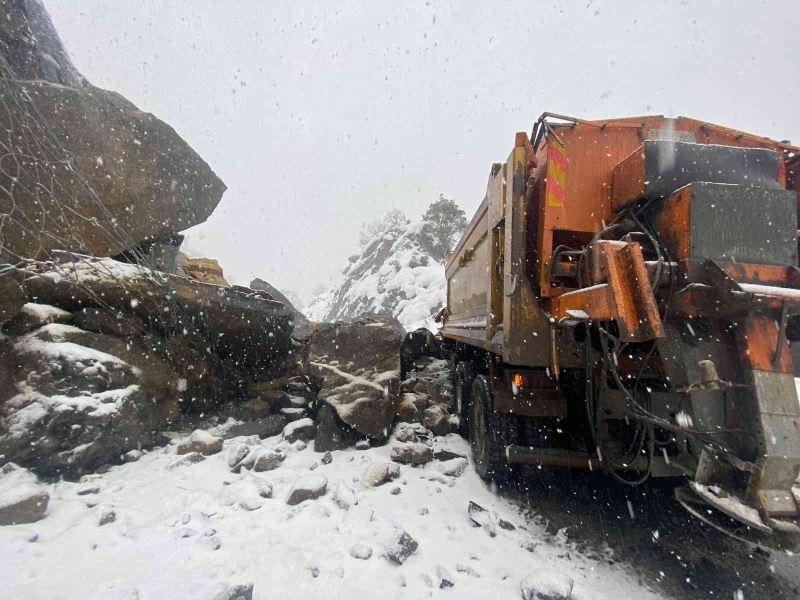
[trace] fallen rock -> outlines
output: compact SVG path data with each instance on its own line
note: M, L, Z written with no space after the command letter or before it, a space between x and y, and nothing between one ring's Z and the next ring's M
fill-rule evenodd
M181 441L176 446L176 454L187 454L191 452L197 452L206 456L218 453L222 450L223 444L223 438L211 434L206 431L198 429L192 432L188 437Z
M372 555L372 550L370 547L360 543L356 543L350 548L349 552L350 556L357 559L364 560L368 560Z
M49 495L33 474L13 463L6 463L0 470L0 526L31 523L41 520L44 516L49 502Z
M426 409L423 414L422 424L435 435L443 436L451 432L451 427L449 419L449 413L445 405L441 404L437 404Z
M273 470L279 467L285 458L285 454L271 449L261 448L256 451L254 459L252 463L252 470L256 472L260 472Z
M229 439L237 437L242 437L257 436L262 439L277 435L283 431L287 424L287 419L280 415L270 415L263 418L254 420L234 423L227 423L217 428L216 433L225 439Z
M347 511L350 507L358 504L358 500L353 490L342 481L341 480L337 482L332 498L333 502L340 508Z
M343 421L365 435L380 435L387 429L395 415L399 396L399 348L405 333L397 320L391 317L366 314L358 317L351 323L320 323L310 337L311 374L321 382L319 399L329 404Z
M287 407L280 409L280 414L284 417L290 422L298 421L307 417L307 410L303 408L291 407Z
M239 480L225 487L222 496L222 503L225 505L236 505L245 510L251 511L256 510L262 507L265 499L271 498L273 494L273 488L270 483L250 474L249 472L245 472L244 476Z
M367 488L373 488L382 485L399 477L400 473L400 467L396 464L388 462L382 462L378 463L370 463L360 477L360 484Z
M247 443L240 443L231 447L227 452L227 456L226 458L227 464L231 472L238 473L247 460L253 450Z
M329 464L334 460L330 451L326 452L325 453L321 459L321 463L325 465Z
M396 529L388 544L385 547L385 555L389 560L398 564L403 564L408 558L418 550L418 543L404 530L400 529Z
M442 474L453 477L459 477L466 469L468 462L466 458L455 458L447 461L441 462L436 466Z
M474 569L468 565L466 565L459 563L456 567L457 572L463 573L467 575L472 577L479 578L480 574Z
M21 308L20 312L10 320L3 325L2 332L8 335L23 335L50 323L69 323L72 319L72 313L54 306L44 304L26 303Z
M16 317L23 308L26 302L26 295L19 283L7 275L0 277L0 324L4 323ZM5 243L6 233L9 228L4 228L3 237Z
M117 517L115 510L109 508L101 511L100 517L98 521L98 525L101 526L112 523L116 521Z
M205 456L197 452L192 452L182 456L168 465L167 469L172 469L193 464L196 464L205 460Z
M3 244L10 253L33 258L56 249L66 249L101 256L112 256L127 250L134 244L181 231L206 220L220 200L226 187L210 168L169 125L132 104L120 94L91 86L72 65L46 11L38 1L12 0L5 3L0 39L0 59L12 75L0 89L2 104L8 108L0 116L1 130L16 132L15 142L26 149L26 161L17 163L17 169L0 171L0 188L15 191L0 198L0 211L18 223L37 223L37 227L4 227ZM40 184L44 172L48 173L47 187ZM73 168L62 168L68 159Z
M314 448L316 452L322 452L345 449L355 443L357 436L357 432L341 420L331 405L324 403L319 408L316 415L317 435L315 439Z
M253 600L254 583L246 583L244 584L222 584L220 585L211 600Z
M83 473L105 464L116 463L129 450L153 446L158 432L178 418L180 397L179 378L169 365L152 353L149 336L127 339L84 331L68 324L52 323L17 338L0 341L0 451L7 459L46 474Z
M391 436L398 442L417 442L427 440L431 437L431 433L421 424L415 423L399 422Z
M423 443L413 442L402 443L392 446L391 451L391 459L396 462L403 464L408 464L414 466L418 466L423 465L431 461L433 457L432 449Z
M309 320L305 317L281 291L262 279L256 278L250 282L249 287L255 290L266 292L271 298L284 304L291 313L294 326L294 334L298 339L307 337L311 332Z
M552 569L542 569L530 572L523 580L520 585L522 600L570 600L573 591L574 581L571 577L559 571Z
M224 287L230 287L230 284L225 280L222 269L217 260L208 258L186 258L180 266L189 278L198 281Z
M146 327L143 319L138 315L105 309L90 307L74 312L73 321L76 326L87 331L123 337L131 337L140 335L145 331Z
M322 475L310 475L299 478L293 485L286 499L286 503L290 505L296 505L306 500L319 498L326 493L327 487L327 478Z
M421 423L424 412L427 406L427 397L410 392L406 392L402 394L397 410L397 417L399 421L409 423Z
M436 570L438 581L439 579L439 588L444 589L453 587L455 584L455 577L453 573L445 566L439 565Z
M435 450L433 454L433 458L442 462L446 462L458 458L466 458L466 456L462 454L457 453L447 449L440 448Z
M283 430L283 438L291 443L298 440L309 441L315 438L317 430L315 423L311 418L303 418L289 423Z

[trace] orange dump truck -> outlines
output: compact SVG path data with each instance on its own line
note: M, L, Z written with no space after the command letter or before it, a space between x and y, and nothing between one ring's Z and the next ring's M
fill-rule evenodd
M492 166L484 200L446 264L448 295L442 334L455 368L455 411L470 438L476 470L486 479L506 480L517 464L604 470L621 483L635 485L652 476L684 477L675 495L688 510L719 528L750 541L781 547L794 546L800 538L800 498L795 484L800 468L800 408L794 378L800 359L793 351L800 336L800 272L798 268L798 196L800 148L690 118L639 117L591 121L546 113L536 123L530 136L519 132L507 161Z

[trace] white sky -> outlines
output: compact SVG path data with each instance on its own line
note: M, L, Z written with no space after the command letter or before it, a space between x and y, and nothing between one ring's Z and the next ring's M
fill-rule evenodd
M95 85L118 91L142 108L167 121L202 155L229 187L210 221L189 231L186 245L196 253L219 259L230 281L245 284L256 275L306 298L318 283L331 284L357 246L360 227L395 206L416 219L441 192L457 200L470 216L483 198L490 164L506 158L518 130L528 131L542 110L595 118L644 114L687 115L779 139L800 139L800 12L794 0L765 2L716 1L583 2L300 2L165 0L44 0L75 64Z

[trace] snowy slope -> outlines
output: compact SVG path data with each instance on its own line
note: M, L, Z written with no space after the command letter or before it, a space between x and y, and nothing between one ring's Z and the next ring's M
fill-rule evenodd
M253 600L339 598L396 600L408 598L521 598L520 583L531 574L550 568L575 579L573 600L611 600L656 598L653 592L639 585L637 577L620 564L583 555L565 536L548 534L543 525L520 515L520 507L497 496L479 479L470 465L460 476L445 475L444 463L435 460L421 468L401 465L398 479L375 488L365 488L358 480L370 463L388 461L390 447L333 452L330 464L320 462L322 455L300 441L290 444L277 436L263 440L242 438L227 439L223 451L197 463L174 464L180 457L161 448L144 454L137 462L112 467L106 474L87 476L84 483L59 482L42 485L51 496L45 518L37 523L0 527L2 597L8 598L129 599L193 598L211 600L224 584L254 584ZM288 456L274 471L231 473L227 455L244 441L279 450ZM299 477L326 477L328 490L323 497L291 506L286 503L287 494ZM419 544L415 553L399 566L384 555L397 528L404 530ZM501 518L515 526L475 527L466 513L469 500L485 508L487 518ZM436 447L467 455L467 443L453 434L436 440ZM453 588L440 589L442 573L453 579ZM272 485L272 498L261 498L256 491Z
M444 266L422 250L417 240L420 224L416 223L403 227L388 225L365 245L359 254L352 257L350 263L343 272L344 278L338 286L313 300L304 311L311 320L320 321L350 320L363 312L389 312L398 319L406 330L433 325L431 317L442 307L445 300L446 288Z

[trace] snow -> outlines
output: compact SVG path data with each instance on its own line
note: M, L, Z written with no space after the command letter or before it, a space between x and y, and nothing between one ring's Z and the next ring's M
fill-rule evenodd
M536 569L555 569L575 579L574 599L657 598L623 567L586 557L561 536L549 536L541 525L524 519L516 505L494 494L469 468L457 479L443 476L433 462L423 467L401 466L398 480L369 490L356 482L369 463L387 461L389 447L332 452L333 462L321 465L311 445L300 452L277 436L262 441L246 438L225 441L228 447L244 442L282 450L288 455L281 467L267 473L230 473L224 452L170 469L176 457L162 448L146 453L138 460L90 477L98 493L80 497L81 483L63 482L42 484L51 497L47 516L38 523L0 527L0 545L4 550L0 568L4 597L84 599L99 598L211 598L221 586L254 584L253 598L382 598L389 600L450 593L455 598L519 598L521 582ZM326 495L290 507L283 500L298 478L320 475L330 481ZM517 526L513 531L499 528L493 538L482 527L472 527L465 510L470 499ZM399 529L418 542L417 550L400 565L389 562L385 552ZM467 455L467 442L452 434L438 442L441 447ZM438 586L442 575L453 578L454 588L440 591ZM114 514L114 519L99 527L102 514ZM531 541L537 545L534 553L522 547ZM350 555L357 543L359 559ZM399 496L390 492L399 486Z
M68 320L71 316L70 312L54 306L44 304L30 303L25 303L20 312L23 314L34 318L36 322L43 323L51 323L62 320Z

